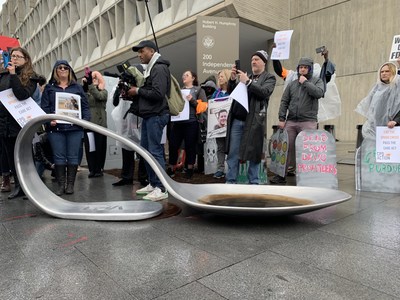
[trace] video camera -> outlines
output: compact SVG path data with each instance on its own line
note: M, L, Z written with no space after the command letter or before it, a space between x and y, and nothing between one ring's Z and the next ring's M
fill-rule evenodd
M127 60L126 62L120 65L117 65L117 68L120 73L120 81L118 84L118 88L120 89L122 97L123 97L124 93L128 93L126 92L133 86L137 86L135 77L130 73L128 72L128 68L131 66Z
M127 93L129 89L133 86L137 86L136 80L132 73L131 74L128 70L131 65L128 61L116 66L120 74L105 72L104 75L113 77L118 78L120 79L118 85L118 89L119 89L121 94L120 94L123 99L127 99L128 97Z

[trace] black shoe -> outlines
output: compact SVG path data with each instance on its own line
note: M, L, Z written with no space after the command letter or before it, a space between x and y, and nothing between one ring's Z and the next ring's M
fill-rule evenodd
M167 173L171 178L175 177L175 171L173 169L169 168L168 168L166 172L167 172Z
M94 172L94 177L102 177L103 176L103 172L96 172L95 174Z
M187 169L185 175L185 176L187 179L191 179L193 176L193 171L194 173L193 169Z
M14 191L8 195L8 199L13 199L19 197L25 196L25 194L20 186L16 187Z
M270 179L270 183L275 184L286 184L286 180L285 177L282 177L278 175L275 175L274 177Z
M149 183L150 182L146 179L140 179L139 181L141 185L141 186L146 187Z
M92 178L95 177L95 173L94 172L89 172L88 177L88 178Z
M131 185L133 184L133 180L122 179L120 180L119 181L112 184L114 186L118 186Z

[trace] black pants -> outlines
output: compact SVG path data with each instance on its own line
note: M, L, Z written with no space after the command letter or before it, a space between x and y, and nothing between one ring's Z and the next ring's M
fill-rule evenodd
M177 164L178 156L178 151L182 144L183 140L185 144L186 159L186 163L190 165L194 165L196 158L197 151L198 133L198 121L192 122L174 122L171 133L170 142L169 164L172 166Z
M107 136L105 136L96 132L89 131L85 130L84 139L86 159L88 164L89 172L94 173L101 173L104 168L106 158L107 140ZM88 133L92 133L94 136L95 151L90 152Z
M6 174L10 171L11 171L12 175L16 177L17 176L15 166L14 156L14 152L16 141L16 137L1 137L1 166L2 170L1 171Z
M122 167L121 178L126 180L133 181L134 176L135 162L135 151L129 150L122 148ZM145 166L144 160L140 155L139 157L138 178L139 182L147 179L147 174Z

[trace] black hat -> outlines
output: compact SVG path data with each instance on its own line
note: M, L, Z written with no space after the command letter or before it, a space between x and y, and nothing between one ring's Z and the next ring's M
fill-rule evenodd
M256 56L255 55L261 58L262 61L263 59L263 61L266 65L269 57L266 51L263 50L259 50L255 52L252 56Z
M145 47L148 47L154 49L156 51L157 51L157 47L156 47L155 43L149 40L143 40L137 45L131 48L134 52L138 52L141 49Z

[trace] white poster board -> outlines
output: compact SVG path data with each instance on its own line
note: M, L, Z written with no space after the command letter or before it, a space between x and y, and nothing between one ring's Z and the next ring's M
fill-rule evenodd
M45 115L45 113L31 97L25 100L18 100L15 96L11 89L7 89L7 90L0 92L0 100L5 107L22 128L28 121L38 116Z
M249 112L248 103L248 98L247 87L244 83L240 82L239 83L235 88L230 95L230 97L238 102L245 108L247 112Z
M400 163L400 127L395 127L391 129L385 126L376 126L376 163Z
M400 35L397 35L393 37L393 41L391 49L389 56L389 61L395 61L400 58Z
M81 99L80 95L70 93L56 92L55 95L55 112L56 114L65 115L72 117L74 117L80 119L82 118L81 113ZM59 123L70 124L69 122L58 120L57 122Z
M185 100L185 104L183 110L176 116L171 116L171 122L187 120L189 119L189 115L190 111L189 102L187 99L187 97L190 93L190 89L182 89L181 91L183 99Z
M285 31L279 31L275 33L274 38L274 42L276 45L276 47L272 49L271 58L273 60L284 60L289 59L290 53L290 45L291 37L293 33L293 30L287 30Z
M230 108L232 103L232 99L228 97L223 97L221 98L210 99L208 103L208 110L207 133L207 139L225 137L227 129L226 127L227 123L226 123Z

